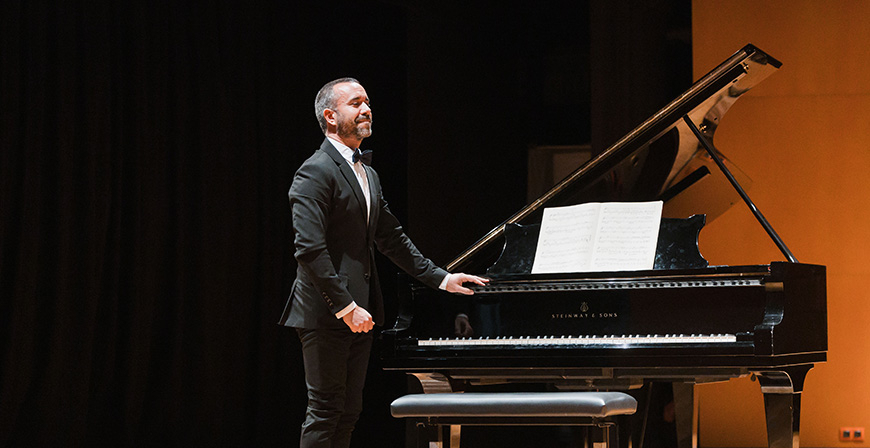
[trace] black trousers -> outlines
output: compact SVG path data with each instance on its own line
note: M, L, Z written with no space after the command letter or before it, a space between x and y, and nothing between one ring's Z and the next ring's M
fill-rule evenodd
M351 434L362 410L363 389L373 338L372 332L366 333L353 333L346 327L338 329L296 329L302 344L305 375L308 393L308 407L300 438L300 448L346 448L350 446Z

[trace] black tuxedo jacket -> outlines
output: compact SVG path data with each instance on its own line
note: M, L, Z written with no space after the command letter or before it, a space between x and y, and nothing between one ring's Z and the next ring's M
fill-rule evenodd
M347 325L334 315L354 301L371 313L376 324L384 325L383 299L378 283L374 257L375 247L403 270L430 287L437 288L447 273L422 255L405 234L400 224L390 211L383 197L377 173L370 167L365 167L370 189L371 205L370 215L367 223L364 196L352 168L327 138L320 147L296 172L289 194L294 234L295 256L298 266L294 283L280 320L278 324L300 328L339 328Z

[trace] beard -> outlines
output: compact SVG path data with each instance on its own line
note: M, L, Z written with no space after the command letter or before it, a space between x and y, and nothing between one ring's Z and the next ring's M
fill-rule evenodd
M352 121L339 119L337 131L338 135L342 137L352 137L358 139L363 139L371 136L372 131L371 126L372 121L370 115L363 115Z

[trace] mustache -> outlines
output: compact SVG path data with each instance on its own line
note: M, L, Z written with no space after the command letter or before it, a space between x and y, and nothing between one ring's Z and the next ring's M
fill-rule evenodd
M361 115L354 121L357 123L368 122L372 122L372 119L371 115Z

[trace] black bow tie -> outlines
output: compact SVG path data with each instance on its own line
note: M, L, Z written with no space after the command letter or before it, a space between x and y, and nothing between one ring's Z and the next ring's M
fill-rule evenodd
M356 163L361 160L365 165L371 165L372 159L372 150L367 150L361 151L357 147L354 151L352 158L352 163Z

